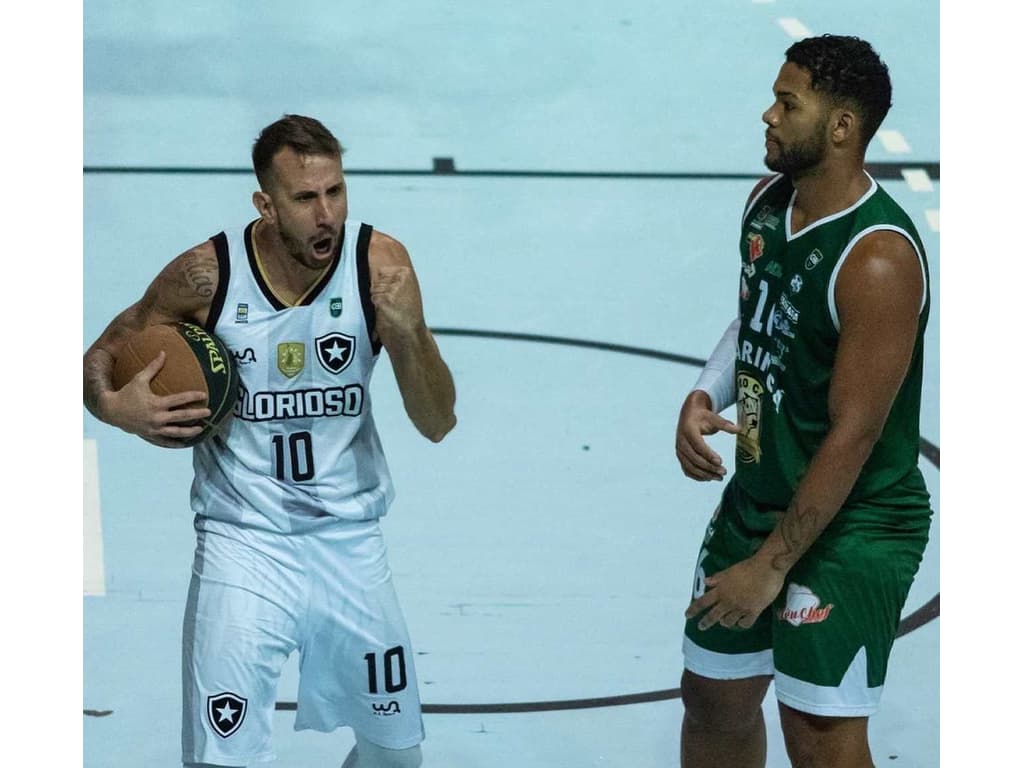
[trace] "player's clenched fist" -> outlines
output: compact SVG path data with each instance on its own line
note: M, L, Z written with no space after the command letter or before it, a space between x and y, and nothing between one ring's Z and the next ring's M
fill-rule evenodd
M376 330L383 343L387 346L389 339L396 340L403 336L415 333L423 327L424 322L421 296L416 278L411 268L407 266L380 266L372 272L371 287L371 299L376 311Z

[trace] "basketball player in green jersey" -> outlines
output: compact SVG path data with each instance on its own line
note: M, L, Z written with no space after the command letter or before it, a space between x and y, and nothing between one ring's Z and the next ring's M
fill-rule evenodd
M776 173L755 186L744 213L739 242L741 261L739 312L682 407L677 428L676 453L686 476L702 481L723 479L726 471L703 437L721 430L737 435L736 470L709 525L699 553L683 643L681 764L687 768L764 767L767 747L761 701L774 680L787 751L795 767L862 768L873 766L867 736L868 717L877 709L902 608L926 544L931 513L929 496L918 467L922 342L929 309L928 271L921 240L908 216L864 169L865 148L891 106L889 70L868 43L856 38L825 35L791 45L773 87L774 101L766 112L766 166ZM737 403L737 425L717 414L732 403Z

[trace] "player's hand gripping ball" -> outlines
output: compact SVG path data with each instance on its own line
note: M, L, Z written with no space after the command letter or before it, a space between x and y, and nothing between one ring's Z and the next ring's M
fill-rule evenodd
M184 322L150 325L130 338L115 362L112 382L115 389L120 389L163 351L167 354L163 367L150 383L150 388L155 394L164 396L189 391L202 391L207 393L206 407L212 412L208 418L201 420L204 430L184 443L189 446L196 445L211 436L232 413L238 395L239 377L233 356L221 340L197 325Z

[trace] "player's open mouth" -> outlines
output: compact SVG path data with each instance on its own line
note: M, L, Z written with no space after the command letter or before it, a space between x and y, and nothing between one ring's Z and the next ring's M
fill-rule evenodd
M313 249L318 256L326 256L330 254L333 241L333 239L328 237L314 242Z

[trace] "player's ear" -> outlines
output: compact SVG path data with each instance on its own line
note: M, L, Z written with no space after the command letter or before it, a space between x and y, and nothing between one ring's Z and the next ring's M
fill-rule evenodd
M258 190L253 193L252 200L254 206L262 218L267 220L273 222L276 217L276 212L274 208L272 200L269 194L261 190Z
M832 119L832 136L833 140L836 144L840 144L850 139L854 133L857 123L857 117L852 111L846 108L839 108L833 112Z

